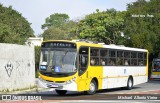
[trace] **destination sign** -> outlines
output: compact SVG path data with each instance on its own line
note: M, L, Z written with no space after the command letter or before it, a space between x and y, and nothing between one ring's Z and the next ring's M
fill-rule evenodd
M42 47L45 48L76 48L76 44L75 43L63 42L44 42L43 44L42 42Z

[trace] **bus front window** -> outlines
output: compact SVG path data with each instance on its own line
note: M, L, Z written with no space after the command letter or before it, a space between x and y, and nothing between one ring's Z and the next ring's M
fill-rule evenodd
M43 50L45 51L42 51L42 65L47 65L48 60L48 56L49 52L47 50Z
M40 69L42 70L40 70L42 74L47 75L45 74L49 75L48 74L51 76L55 76L65 74L63 75L68 74L75 73L76 71L76 65L75 67L76 61L76 56L77 54L75 50L70 51L72 50L65 51L67 50L51 50L49 51L48 49L48 53L45 53L45 51L42 51L42 59ZM44 64L46 66L46 70L43 70L44 66L43 68Z
M154 72L160 72L160 61L154 61L154 66L152 70Z

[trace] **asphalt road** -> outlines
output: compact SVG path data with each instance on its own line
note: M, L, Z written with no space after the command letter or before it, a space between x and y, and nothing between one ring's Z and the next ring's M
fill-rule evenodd
M38 96L42 99L41 102L56 102L60 103L64 102L66 103L75 102L79 103L90 102L109 102L118 103L116 102L129 103L127 102L134 103L135 101L138 103L143 103L158 102L156 103L160 102L160 80L155 80L153 81L149 81L149 82L134 86L135 87L131 90L127 90L124 88L107 89L98 91L96 94L92 95L86 95L82 92L68 92L65 96L61 96L57 95L55 91L54 90L50 91L46 90L36 91L32 91L25 93L24 93L19 96ZM16 100L15 103L17 103L17 101ZM14 102L14 101L12 101L12 103ZM35 103L35 101L32 102ZM17 95L19 95L18 93Z
M152 96L156 95L156 96L160 97L160 80L155 80L153 81L154 80L150 81L149 82L134 86L132 90L127 90L124 88L107 89L98 91L95 95L86 95L82 92L68 92L65 96L61 96L57 95L55 91L54 90L48 91L49 90L36 92L28 93L31 94L42 95L43 98L42 99L52 100L56 99L57 100L107 100L105 99L113 100L118 99L118 96L122 95L127 96L125 95L129 96L136 95L134 96L141 95Z

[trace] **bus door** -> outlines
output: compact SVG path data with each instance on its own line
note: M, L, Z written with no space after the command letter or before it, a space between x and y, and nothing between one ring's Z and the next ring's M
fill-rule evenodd
M79 68L78 66L79 71L78 69L79 74L78 85L78 89L79 91L83 91L87 89L86 88L87 83L86 83L88 75L87 77L88 74L87 73L88 64L89 58L88 60L89 51L89 47L81 47L79 50L79 55L78 59L79 57L78 61L79 59L78 64Z

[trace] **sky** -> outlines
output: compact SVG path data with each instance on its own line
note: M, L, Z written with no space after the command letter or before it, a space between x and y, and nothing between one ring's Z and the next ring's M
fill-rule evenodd
M43 32L42 28L41 30L41 25L45 23L45 19L51 15L51 14L58 13L63 13L68 14L71 20L81 19L81 18L85 17L85 15L92 13L96 11L96 9L100 9L98 10L103 11L107 9L113 8L119 11L125 11L128 3L131 3L137 0L0 0L0 3L7 7L12 6L12 8L22 14L23 17L27 19L30 24L31 22L31 26L34 31L34 34L37 35L42 34Z

